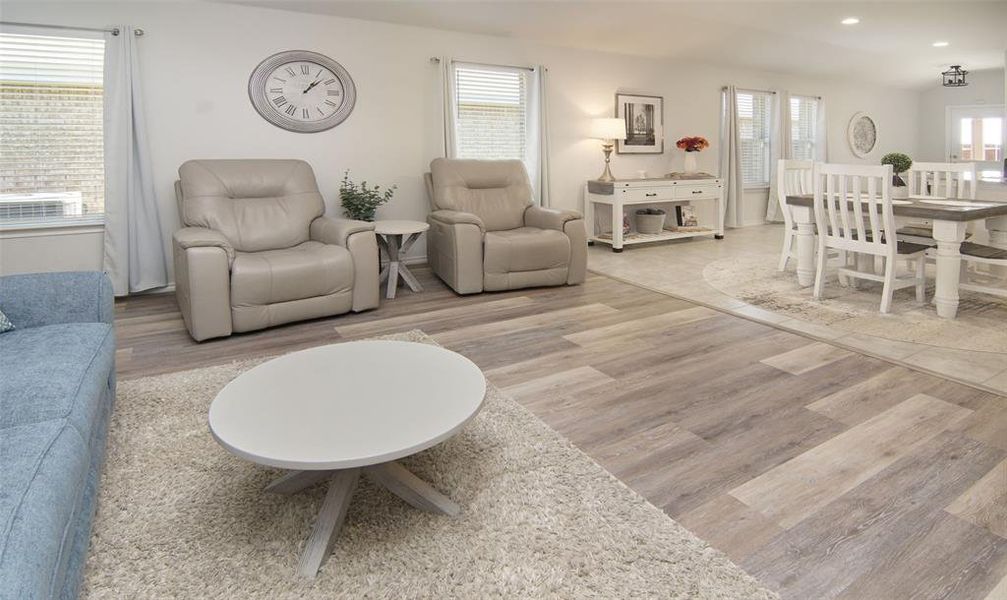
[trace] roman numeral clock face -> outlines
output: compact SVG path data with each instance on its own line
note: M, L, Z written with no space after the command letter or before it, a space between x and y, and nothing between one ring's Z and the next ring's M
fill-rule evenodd
M335 61L323 55L305 51L288 51L271 56L258 65L249 81L249 96L253 105L262 117L273 124L290 131L305 133L324 131L337 125L348 117L355 103L355 86L347 71Z

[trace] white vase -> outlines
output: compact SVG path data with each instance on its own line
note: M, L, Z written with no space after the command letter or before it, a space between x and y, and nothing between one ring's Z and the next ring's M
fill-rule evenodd
M694 152L685 152L684 169L685 173L694 173L698 171L697 164L697 160Z

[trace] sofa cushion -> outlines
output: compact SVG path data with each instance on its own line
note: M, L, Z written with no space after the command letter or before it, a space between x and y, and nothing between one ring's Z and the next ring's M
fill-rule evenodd
M486 274L496 274L564 268L569 265L571 252L570 239L561 231L524 227L516 229L486 232L484 240L484 270Z
M3 428L0 432L3 438L0 456L3 472L3 484L0 488L0 566L1 596L5 598L55 598L63 586L79 520L92 458L90 445L65 418Z
M87 439L99 409L97 405L114 367L114 334L112 326L102 323L63 323L15 330L0 335L0 354L4 362L4 375L0 380L0 396L3 400L3 409L0 413L0 429L65 417Z
M351 290L354 276L352 257L347 249L340 246L330 245L312 241L303 243L289 249L237 254L231 272L231 307L258 306L329 295Z

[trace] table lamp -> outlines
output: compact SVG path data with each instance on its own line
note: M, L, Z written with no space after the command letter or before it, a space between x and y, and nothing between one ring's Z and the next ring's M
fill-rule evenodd
M610 170L610 156L613 149L614 140L624 140L626 137L626 128L624 119L618 118L596 118L592 120L590 137L603 140L603 150L605 157L605 168L603 174L597 178L600 181L610 182L615 180Z

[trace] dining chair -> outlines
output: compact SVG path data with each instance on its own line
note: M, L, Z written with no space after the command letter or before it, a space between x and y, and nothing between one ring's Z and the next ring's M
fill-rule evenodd
M787 263L792 258L796 260L796 250L795 246L796 226L791 206L786 201L786 197L792 195L803 195L812 193L812 177L814 161L806 160L780 159L777 166L777 199L784 222L784 238L778 268L781 272L786 270Z
M975 162L969 163L952 163L918 162L913 164L906 173L908 178L909 198L942 199L975 199L977 191L976 166Z
M910 199L937 200L962 199L975 200L977 193L977 171L975 163L950 163L918 162L913 164L907 172ZM902 241L926 245L933 248L937 243L933 238L932 222L922 222L898 223L897 234ZM967 233L967 237L971 237L971 233Z
M825 269L828 249L833 249L865 256L878 256L884 259L884 275L844 265L837 270L840 276L881 282L883 286L880 313L890 312L894 290L915 286L917 303L925 303L925 256L926 246L898 241L896 236L884 234L895 230L891 193L893 168L889 165L853 165L816 163L813 172L813 186L815 219L818 224L818 254L816 258L816 274L813 295L817 300L822 297L826 274ZM910 275L901 277L896 273L898 260L911 261L914 268Z
M997 281L998 285L987 285L983 283L972 283L971 274L967 267L968 263L982 264L1007 268L1007 250L967 241L962 243L960 248L962 264L958 289L999 296L1007 298L1007 280L1001 278ZM928 258L936 259L936 248L930 248L927 252Z

